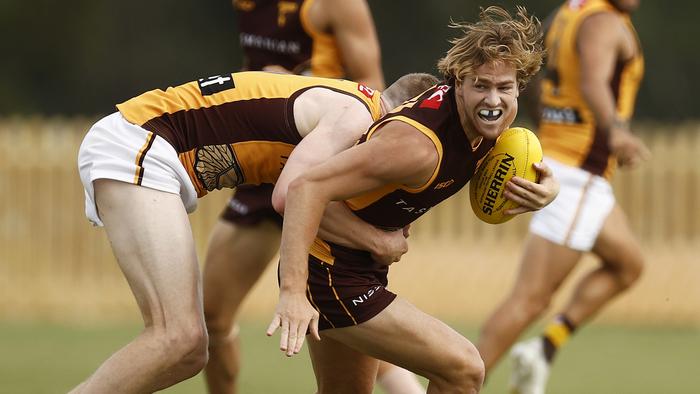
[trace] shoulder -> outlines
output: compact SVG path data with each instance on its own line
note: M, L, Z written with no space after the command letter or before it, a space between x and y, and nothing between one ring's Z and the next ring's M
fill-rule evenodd
M359 23L366 19L370 15L369 8L366 0L313 0L318 2L319 12L324 15L331 24L344 24Z
M579 33L589 33L597 31L600 32L601 29L606 30L615 29L623 24L623 20L619 13L612 10L601 9L584 17L579 26Z

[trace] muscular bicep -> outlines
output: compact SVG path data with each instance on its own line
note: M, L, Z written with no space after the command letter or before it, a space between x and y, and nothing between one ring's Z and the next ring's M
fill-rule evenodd
M607 131L613 120L615 108L615 99L611 87L611 81L616 65L620 43L619 22L617 16L611 13L600 13L587 17L579 28L577 36L577 45L580 62L579 69L581 70L580 85L581 94L591 110L599 127Z
M381 66L380 48L373 20L368 6L365 0L325 0L330 17L331 29L340 51L347 77L352 80L365 84L376 89L383 89L385 84Z
M420 187L430 180L438 164L439 156L436 148L431 139L411 126L402 122L394 121L386 124L375 137L338 154L320 165L313 168L303 175L304 180L322 185L321 189L328 193L327 197L331 200L343 200L354 197L386 185L405 185L409 187Z
M273 205L278 212L283 211L286 194L289 183L310 168L321 163L340 152L353 146L371 124L372 120L371 116L364 106L359 101L349 98L344 98L335 105L329 105L330 110L323 110L323 114L314 128L309 131L293 151L287 161L281 174L277 181L273 195Z
M618 53L619 43L619 22L616 15L609 13L600 13L587 17L579 28L577 36L577 48L580 60L581 80L582 88L591 84L599 86L603 84L608 85L614 71Z

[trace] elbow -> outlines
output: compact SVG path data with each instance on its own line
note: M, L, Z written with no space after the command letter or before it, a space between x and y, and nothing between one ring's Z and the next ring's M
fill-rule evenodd
M274 210L281 215L284 215L287 200L287 196L291 193L298 194L301 189L308 185L308 184L303 175L294 179L288 183L278 183L273 191L272 200L272 205Z
M286 190L281 190L284 188L275 186L271 199L272 206L275 211L281 215L283 215L286 201Z

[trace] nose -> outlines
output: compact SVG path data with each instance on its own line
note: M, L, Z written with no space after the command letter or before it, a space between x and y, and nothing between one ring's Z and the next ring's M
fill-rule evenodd
M497 89L489 89L484 100L485 104L491 106L497 106L500 102L500 100Z

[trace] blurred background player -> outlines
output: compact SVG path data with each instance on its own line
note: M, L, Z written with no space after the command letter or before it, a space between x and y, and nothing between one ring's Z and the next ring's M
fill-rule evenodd
M616 166L633 167L650 154L645 145L631 133L629 124L643 71L642 49L629 15L639 6L639 0L571 0L561 6L547 23L548 29L545 38L548 57L539 94L539 136L547 161L561 185L560 195L552 204L533 215L519 273L511 293L483 325L479 348L488 372L525 329L545 311L553 295L584 253L590 251L600 258L602 264L579 280L569 303L546 327L541 336L518 344L512 349L513 367L511 385L516 393L544 393L550 365L556 352L576 329L595 315L602 307L637 281L642 271L643 260L639 245L631 232L625 215L615 200L609 180Z
M244 53L244 69L301 74L337 78L345 77L375 89L384 89L384 79L381 69L380 48L369 8L365 0L232 0L238 19L240 43ZM240 352L235 317L242 302L277 252L279 245L282 219L271 206L272 185L263 184L259 186L249 185L238 187L214 228L209 242L204 269L204 310L210 341L209 349L210 357L205 372L209 391L213 393L236 393L236 381L240 367ZM377 381L387 393L406 394L425 392L411 372L381 362Z

